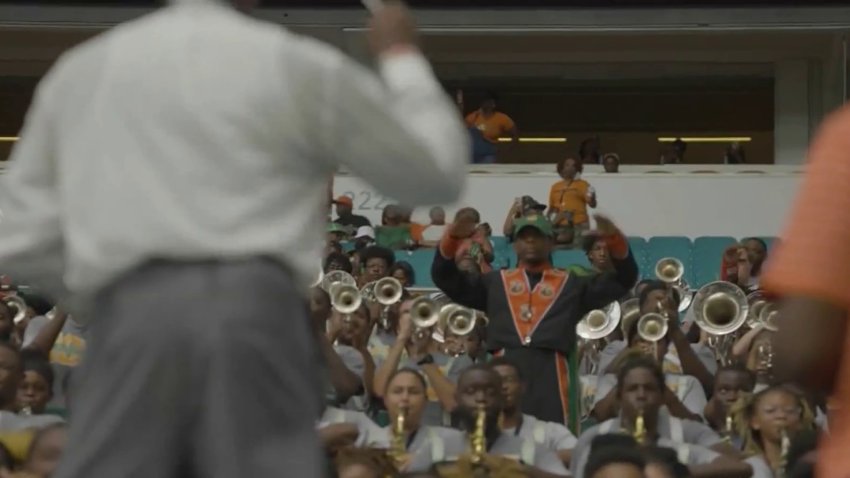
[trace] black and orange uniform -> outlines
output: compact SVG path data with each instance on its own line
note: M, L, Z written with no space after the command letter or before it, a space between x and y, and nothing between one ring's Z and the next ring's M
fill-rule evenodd
M615 271L582 276L546 265L538 272L523 268L495 271L478 276L471 276L460 271L453 260L453 250L460 243L446 235L437 251L432 267L432 276L436 285L456 303L486 312L489 319L487 331L487 349L495 355L503 354L519 365L528 385L523 400L523 412L542 420L567 424L574 433L578 434L579 406L579 388L576 325L587 311L603 307L625 296L637 280L638 270L625 238L619 235L607 238Z

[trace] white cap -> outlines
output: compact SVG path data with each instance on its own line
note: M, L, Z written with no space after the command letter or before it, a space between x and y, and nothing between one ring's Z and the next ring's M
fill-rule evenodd
M370 226L362 226L357 229L355 236L355 239L364 237L375 238L374 229Z

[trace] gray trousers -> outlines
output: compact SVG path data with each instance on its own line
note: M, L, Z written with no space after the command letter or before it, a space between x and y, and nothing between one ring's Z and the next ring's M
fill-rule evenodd
M315 428L322 404L319 360L304 300L298 295L288 272L274 261L259 258L232 262L151 262L129 273L97 296L88 336L86 356L72 380L70 435L56 478L137 478L208 477L216 478L323 477L324 462Z

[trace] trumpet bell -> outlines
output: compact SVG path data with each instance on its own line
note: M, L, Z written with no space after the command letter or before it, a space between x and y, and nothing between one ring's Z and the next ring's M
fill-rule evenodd
M352 314L361 307L363 299L359 290L355 285L339 283L335 283L330 288L329 293L332 307L338 312L342 314Z
M669 327L666 316L656 313L647 313L640 317L637 324L637 334L643 339L650 342L658 342L666 336Z
M424 296L420 296L412 301L410 311L412 323L419 329L430 329L438 323L440 317L437 303L431 298Z
M627 336L630 328L639 317L640 313L639 302L639 298L633 298L625 301L620 305L621 313L621 320L623 335Z
M763 326L767 330L774 332L778 331L777 320L779 312L778 307L775 303L766 303L759 312L758 320Z
M621 311L619 303L615 301L610 304L604 309L600 309L592 310L586 314L577 325L576 331L578 336L587 340L596 340L604 338L614 332L619 324L621 315Z
M20 297L16 295L11 295L3 298L3 302L10 308L14 311L13 322L14 324L18 324L25 320L27 315L27 305L25 301Z
M656 264L655 269L655 274L659 280L668 283L675 283L681 280L684 274L684 266L681 261L673 257L661 258Z
M761 311L768 302L763 293L759 289L747 295L747 300L749 307L746 321L746 325L750 328L753 328L759 324L759 319Z
M695 294L693 304L696 324L708 333L714 335L726 335L736 331L746 322L749 306L746 295L739 287L734 284L723 281L717 281L705 285Z
M449 331L454 335L463 336L470 334L475 329L476 323L476 314L474 310L462 306L458 304L449 304L440 309L439 317L439 322L445 325L445 329Z
M373 293L376 301L385 306L389 306L397 303L401 299L403 292L403 286L398 280L392 277L385 277L375 282Z
M694 296L694 292L691 290L689 285L684 280L680 280L680 284L673 287L676 289L680 299L678 310L681 313L686 311L692 304Z
M350 274L341 270L335 270L323 275L318 286L326 292L330 293L330 289L332 285L337 283L356 286L356 279Z

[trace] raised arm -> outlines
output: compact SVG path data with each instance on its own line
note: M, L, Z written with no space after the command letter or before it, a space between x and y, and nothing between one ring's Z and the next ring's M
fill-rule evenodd
M416 30L410 13L401 4L388 4L375 14L368 35L372 49L377 58L380 78L344 55L322 46L315 61L324 63L319 71L305 79L305 92L315 92L315 97L302 100L313 104L301 107L306 117L306 134L312 138L312 146L322 151L318 161L328 161L328 169L340 163L385 195L407 205L452 203L458 199L465 183L466 167L471 151L467 132L458 116L456 107L441 87L427 61L417 47Z
M638 267L630 250L626 238L622 233L610 220L603 216L597 214L596 218L598 234L605 238L614 268L614 272L608 272L594 275L588 278L588 283L583 295L583 304L586 310L590 310L603 307L623 297L636 283L638 276Z
M475 222L473 218L457 216L453 224L449 226L435 254L431 272L434 284L456 303L479 310L486 310L487 302L487 288L481 276L464 273L458 269L454 259L456 252L464 238L471 236L475 230Z

